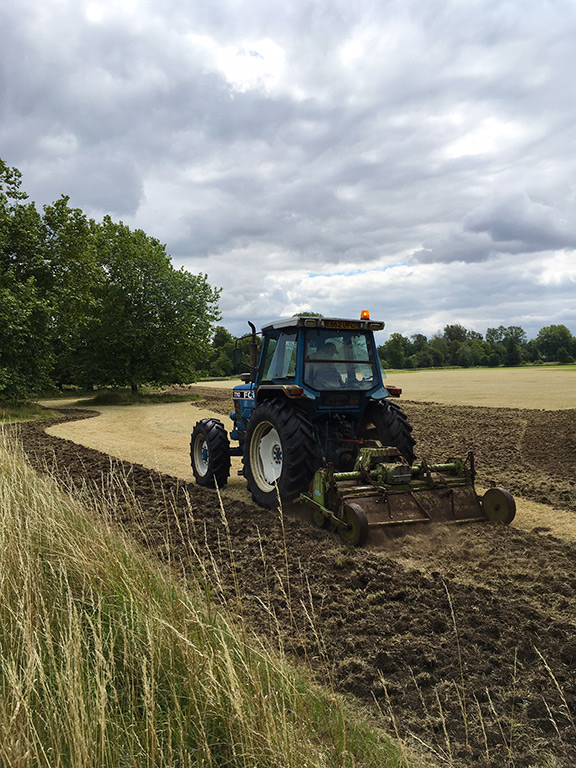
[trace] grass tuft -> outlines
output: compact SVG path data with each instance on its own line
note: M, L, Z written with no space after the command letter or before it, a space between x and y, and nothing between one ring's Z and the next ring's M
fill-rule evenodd
M11 404L0 401L0 423L9 423L50 418L61 415L56 411L47 409L36 403Z
M105 509L95 510L62 491L51 478L34 474L14 445L0 432L0 765L26 767L206 766L310 768L360 766L379 768L409 765L403 748L370 727L340 698L321 690L213 604L208 590L193 581L185 586L108 522Z
M124 406L138 404L155 404L185 402L192 402L201 399L200 395L194 393L188 390L178 391L171 390L163 391L142 391L135 394L128 389L114 389L99 392L93 396L83 399L78 400L77 405L86 406L94 406L103 405L110 406L119 405Z

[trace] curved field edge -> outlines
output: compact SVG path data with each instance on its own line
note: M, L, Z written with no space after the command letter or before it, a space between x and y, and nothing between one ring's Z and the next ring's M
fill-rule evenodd
M199 566L190 569L185 584L110 522L112 512L128 508L135 519L143 513L123 473L109 475L105 490L84 485L84 500L63 491L52 476L41 477L27 464L11 437L0 435L0 627L0 764L23 766L221 766L360 766L410 766L406 750L373 728L338 695L322 691L247 628L234 620L215 603Z
M417 455L430 461L443 461L448 457L465 457L469 450L475 454L478 486L487 487L493 484L507 488L515 495L570 512L576 512L576 409L552 411L462 405L458 406L402 401L401 405L414 427ZM188 417L182 408L175 414L170 406L133 406L129 409L109 409L105 418L84 429L80 424L58 425L53 431L57 435L137 463L186 479L192 478L189 462L189 436L195 420L207 415L220 414L226 427L230 426L229 414L232 407L230 391L198 387L202 400L198 403L203 410L190 408ZM245 485L233 472L229 486L243 490Z

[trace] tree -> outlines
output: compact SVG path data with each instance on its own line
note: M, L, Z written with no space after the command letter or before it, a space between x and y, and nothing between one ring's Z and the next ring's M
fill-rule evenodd
M569 363L574 362L574 358L571 357L565 347L560 347L557 351L557 361L562 364L566 364Z
M63 196L51 206L45 206L42 221L44 229L44 259L49 268L49 274L45 279L47 292L50 296L52 311L52 336L54 355L54 379L60 385L73 383L77 369L77 350L81 345L96 307L98 287L102 285L106 278L104 267L98 260L96 246L96 223L87 218L80 209L68 207L69 197Z
M19 283L10 272L5 272L0 279L0 399L15 402L22 401L38 395L50 384L50 372L52 361L48 336L48 330L50 314L48 305L41 297L33 278Z
M564 347L568 353L572 354L576 353L576 340L565 325L551 325L541 329L538 334L535 340L536 345L541 354L545 359L550 361L558 359L558 349Z
M492 345L503 343L507 338L511 338L519 345L523 345L527 343L527 338L524 329L519 326L513 326L505 327L501 325L497 328L487 328L486 341Z
M515 366L520 364L521 358L520 348L518 344L512 336L506 336L503 342L504 352L503 362L505 366Z
M389 366L393 368L403 368L404 366L409 340L405 337L398 333L392 333L389 340L380 348L384 353L384 357L387 361Z
M468 338L468 332L466 328L459 324L454 324L450 325L446 325L444 328L444 338L449 342L455 342L453 341L464 343Z
M86 337L79 352L81 374L85 384L130 385L134 392L140 384L186 383L194 379L196 370L204 366L209 354L209 339L212 326L220 317L217 307L219 292L208 284L206 275L195 275L173 268L163 245L140 230L132 231L124 224L115 224L108 216L96 230L97 257L107 277L96 289L96 308L87 328Z
M17 169L8 167L0 158L0 398L12 401L23 400L39 394L49 382L49 372L52 359L49 330L51 317L49 304L43 295L42 280L46 270L41 254L42 232L40 217L33 204L26 203L27 195L21 189L21 176Z
M237 340L224 326L216 326L211 344L211 351L208 361L208 366L205 371L209 375L218 377L222 376L231 376L241 372L234 364L234 350L239 347L245 366L244 370L247 370L250 352L251 334L247 334ZM257 336L257 344L259 348L261 344L261 338Z
M473 363L472 357L471 353L469 349L466 345L462 345L458 351L456 360L458 365L466 368L470 367Z
M439 335L433 335L429 342L429 347L431 354L434 367L441 367L447 364L449 356L449 348L446 339Z

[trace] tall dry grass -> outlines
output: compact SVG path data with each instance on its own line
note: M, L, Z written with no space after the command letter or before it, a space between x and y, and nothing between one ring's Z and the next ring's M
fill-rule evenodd
M75 766L82 767L189 766L288 767L406 766L405 751L368 727L336 696L322 692L254 637L215 607L201 585L185 587L148 557L99 514L60 489L51 478L37 475L5 435L0 435L0 765L12 768Z

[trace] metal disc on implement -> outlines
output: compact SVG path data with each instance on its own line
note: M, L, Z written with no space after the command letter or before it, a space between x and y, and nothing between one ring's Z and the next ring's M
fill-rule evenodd
M510 524L515 517L516 509L515 501L512 495L505 489L498 487L488 489L482 498L482 506L486 517L489 521Z
M368 520L364 511L360 505L353 503L345 504L342 519L346 526L339 527L338 532L342 541L353 546L362 546L367 540L369 532Z

